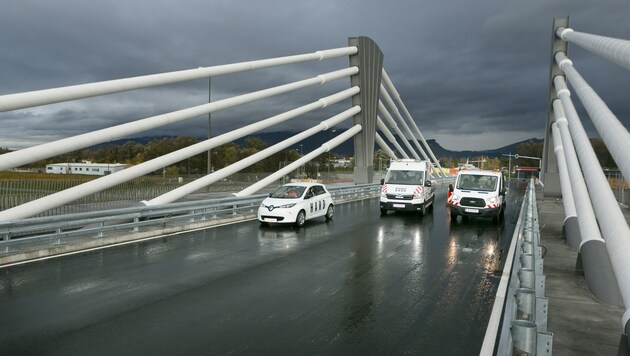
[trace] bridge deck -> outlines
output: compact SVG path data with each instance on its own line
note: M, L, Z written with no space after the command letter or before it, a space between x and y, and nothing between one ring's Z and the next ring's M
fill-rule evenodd
M541 243L546 249L544 264L546 279L546 295L549 299L549 306L548 329L554 334L553 345L553 354L564 355L616 355L620 344L620 336L622 332L621 320L624 310L621 306L610 306L600 302L588 291L583 277L575 272L575 266L577 258L577 252L572 250L566 245L562 231L564 215L561 200L555 197L544 197L539 186L537 192L537 200L541 231ZM627 209L625 212L627 220L629 215Z

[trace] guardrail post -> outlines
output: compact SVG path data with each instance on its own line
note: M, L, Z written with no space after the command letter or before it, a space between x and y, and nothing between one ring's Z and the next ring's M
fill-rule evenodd
M511 324L511 333L513 341L513 346L517 354L524 352L530 355L534 355L536 352L537 335L536 324L530 321L524 320L514 320Z
M516 290L515 296L515 300L517 307L516 319L522 320L526 320L530 321L535 322L536 313L536 293L532 289L526 288L520 288Z

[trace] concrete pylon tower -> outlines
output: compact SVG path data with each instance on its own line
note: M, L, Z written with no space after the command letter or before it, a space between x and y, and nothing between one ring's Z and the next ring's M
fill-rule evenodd
M362 131L356 135L354 140L355 156L354 179L355 184L373 183L373 177L374 169L373 165L374 147L377 119L379 95L383 62L383 55L376 43L368 37L350 37L348 41L350 46L358 47L358 52L349 58L350 65L359 67L359 73L351 77L351 85L360 87L360 93L352 97L352 104L361 106L361 111L353 117L353 123L362 125Z

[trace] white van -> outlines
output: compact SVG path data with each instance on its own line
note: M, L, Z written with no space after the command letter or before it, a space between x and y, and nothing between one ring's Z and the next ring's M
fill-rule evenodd
M450 194L447 200L447 205L450 209L452 218L456 219L457 215L492 218L495 223L499 221L503 216L505 208L506 198L506 188L503 176L500 172L479 170L463 170L459 172L454 186L449 187Z
M391 163L385 178L381 182L382 186L380 198L380 210L382 215L386 215L389 210L398 211L414 211L424 215L427 209L433 207L434 199L434 189L430 180L432 165L429 161L425 161L409 159L399 159Z

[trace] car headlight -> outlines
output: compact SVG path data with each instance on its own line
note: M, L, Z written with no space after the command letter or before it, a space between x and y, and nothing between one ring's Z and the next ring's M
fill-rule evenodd
M265 204L261 202L260 206L261 208L265 208L267 206L263 205Z
M297 204L295 203L289 203L291 204L287 204L276 207L278 208L291 208L295 206Z

